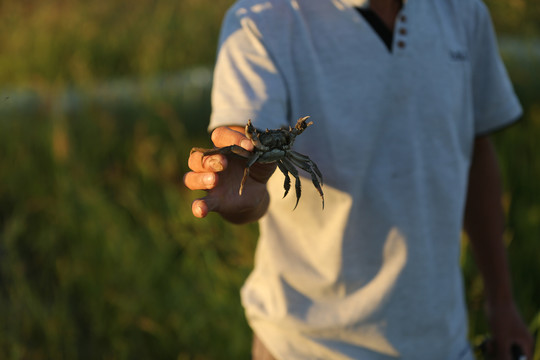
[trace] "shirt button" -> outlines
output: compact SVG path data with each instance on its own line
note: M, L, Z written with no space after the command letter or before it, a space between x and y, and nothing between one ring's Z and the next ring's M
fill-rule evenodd
M406 35L407 33L407 29L405 28L400 28L399 30L399 34L402 35Z
M406 45L406 43L405 42L400 40L400 41L397 42L397 46L402 49L404 49Z
M407 17L405 15L401 15L400 18L401 22L406 22L407 21Z

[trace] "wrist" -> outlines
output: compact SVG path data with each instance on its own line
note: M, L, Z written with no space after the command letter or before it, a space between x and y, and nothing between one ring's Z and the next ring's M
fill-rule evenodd
M514 306L514 298L511 287L511 283L508 272L499 275L499 280L495 285L492 281L490 284L485 283L485 302L488 309L502 309L509 308Z

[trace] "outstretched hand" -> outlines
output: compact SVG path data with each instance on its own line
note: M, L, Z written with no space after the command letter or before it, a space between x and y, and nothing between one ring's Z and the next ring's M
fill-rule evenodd
M192 204L192 211L195 217L203 218L213 211L218 213L227 220L236 223L245 223L257 220L266 212L269 202L269 197L266 187L266 183L276 168L276 164L254 164L250 169L249 176L245 183L242 195L238 194L246 163L246 159L235 155L224 155L220 154L205 156L199 151L195 151L190 154L188 165L191 171L184 175L184 183L190 190L207 190L207 196L196 200ZM233 145L237 145L249 151L253 151L253 144L244 134L244 129L240 127L219 127L212 134L212 141L217 148Z

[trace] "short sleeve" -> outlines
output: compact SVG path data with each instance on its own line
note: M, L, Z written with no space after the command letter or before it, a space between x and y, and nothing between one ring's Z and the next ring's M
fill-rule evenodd
M518 120L522 113L522 108L512 86L511 82L499 53L495 34L489 13L485 5L480 1L476 1L473 31L471 35L471 48L473 100L475 123L475 131L477 135L485 134L504 127Z
M245 125L250 118L256 127L265 128L277 128L286 124L287 104L287 95L284 80L264 43L262 35L256 21L251 16L250 9L236 6L230 9L225 18L220 37L220 41L214 74L212 92L212 113L209 126L209 131L219 126L238 125Z

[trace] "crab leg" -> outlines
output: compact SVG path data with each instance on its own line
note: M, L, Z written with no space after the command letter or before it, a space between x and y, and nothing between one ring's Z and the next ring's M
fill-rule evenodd
M296 160L300 162L301 163L307 163L312 170L313 171L307 170L303 167L301 168L311 173L314 172L316 173L320 180L321 186L323 183L323 178L322 174L315 163L307 156L291 150L289 153L291 157L291 160Z
M239 195L242 195L243 188L246 181L249 175L249 170L252 165L257 161L260 156L260 155L256 153L254 154L250 153L251 156L249 157L248 161L244 170L243 178L242 178L239 190Z
M285 177L284 185L285 193L284 192L283 199L287 195L290 189L290 177L289 177L287 168L279 161L278 160L277 165L278 167L284 175Z
M301 196L301 183L298 174L298 172L294 165L288 158L285 157L280 160L288 172L290 172L295 178L295 182L296 198L297 198L295 206L293 210L297 207L299 200Z
M310 174L314 183L315 187L319 187L319 183L322 185L323 182L321 177L316 177L319 175L313 166L310 166L314 163L311 164L304 162L293 157L289 155L288 157L291 162L298 167L304 170Z
M258 149L264 150L268 150L269 148L261 143L260 138L260 134L257 130L252 124L250 118L245 128L245 136L253 142L254 146Z
M320 184L317 176L319 173L318 169L316 169L316 165L311 161L307 162L304 162L292 156L294 152L291 151L289 154L288 159L295 165L309 173L311 175L312 181L315 187L319 193L322 199L322 206L324 210L324 195L321 187L322 181L322 177L320 177ZM294 153L300 155L302 154Z
M231 154L235 154L241 157L248 159L252 156L252 152L249 151L237 145L233 145L221 148L207 149L195 147L191 149L190 154L194 152L200 152L204 155L201 158L201 164L205 156L220 154L227 155Z

